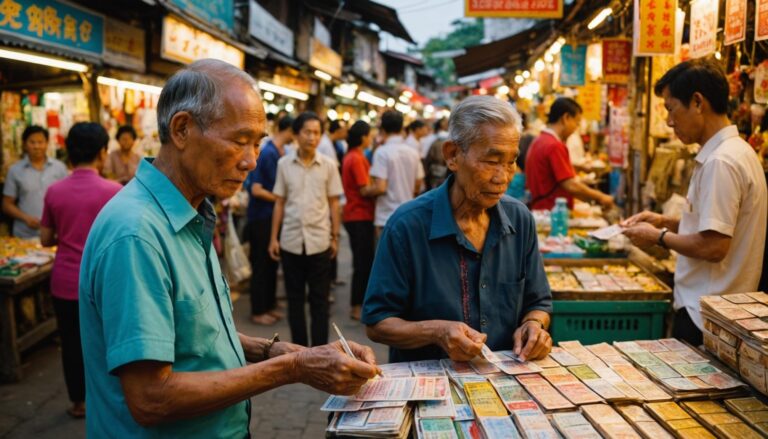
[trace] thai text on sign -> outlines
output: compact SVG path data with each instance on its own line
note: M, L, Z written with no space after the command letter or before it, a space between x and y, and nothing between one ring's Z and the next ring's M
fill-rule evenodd
M747 0L726 0L724 35L724 44L727 45L733 44L745 40L746 30Z
M634 34L635 56L650 56L664 54L673 54L675 49L675 28L677 4L677 0L634 0Z
M563 0L465 0L465 16L470 17L492 17L523 18L563 18Z

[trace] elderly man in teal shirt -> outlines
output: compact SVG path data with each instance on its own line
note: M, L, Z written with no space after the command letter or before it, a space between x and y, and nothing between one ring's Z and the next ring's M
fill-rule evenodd
M174 75L163 90L158 103L158 124L162 146L157 159L140 163L135 179L106 205L93 225L84 252L80 277L80 313L86 375L87 436L97 438L241 438L249 437L250 397L285 384L301 382L331 393L351 394L378 372L371 348L351 344L358 361L346 355L338 343L309 349L288 343L245 336L235 330L228 286L211 243L216 216L207 197L227 198L234 195L255 165L265 123L264 109L253 79L242 71L218 60L201 60Z

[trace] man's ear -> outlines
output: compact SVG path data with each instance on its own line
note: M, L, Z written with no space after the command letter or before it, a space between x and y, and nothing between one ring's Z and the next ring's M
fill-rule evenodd
M699 112L700 113L703 108L705 103L707 103L706 99L704 97L700 92L694 92L693 96L692 94L691 102Z
M190 132L195 124L195 122L191 114L186 111L180 111L172 117L169 128L171 140L174 146L178 149L182 150L185 148L190 136Z
M458 156L461 152L459 146L452 140L446 140L442 147L443 156L446 162L447 167L454 173L458 168L458 164L457 162Z

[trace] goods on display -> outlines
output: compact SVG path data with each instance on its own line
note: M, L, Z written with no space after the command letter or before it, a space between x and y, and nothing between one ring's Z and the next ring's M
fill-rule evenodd
M411 430L417 438L564 438L568 439L615 438L746 438L758 437L768 431L768 406L748 395L748 387L719 368L703 353L676 339L663 339L583 345L577 341L563 341L543 360L521 362L511 351L492 351L484 346L482 355L466 363L447 359L381 365L385 375L369 382L358 394L347 397L331 395L320 410L334 413L327 431L329 435L369 437L406 438Z
M545 266L547 277L553 293L560 292L635 292L639 293L646 292L666 292L670 289L650 274L633 263L597 265L558 265L553 263Z
M768 314L768 294L761 292L732 294L718 296L705 296L701 298L702 315L704 322L704 344L706 349L715 355L724 363L740 373L741 378L763 394L768 394L768 386L766 382L766 376L768 361L768 324L763 320Z
M2 237L0 240L0 277L6 277L11 278L16 277L51 263L55 255L55 249L42 247L38 240L27 240L14 237Z

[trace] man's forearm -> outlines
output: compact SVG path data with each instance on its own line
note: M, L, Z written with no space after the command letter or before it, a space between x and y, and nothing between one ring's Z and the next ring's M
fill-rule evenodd
M383 320L372 326L367 326L366 331L368 336L372 341L385 344L398 349L415 349L430 345L437 344L439 326L440 320L431 320L415 322L407 321L397 317L391 317Z
M4 202L2 206L3 208L3 212L7 215L13 219L21 221L25 221L29 216L20 209L15 203L11 202Z
M281 227L284 213L284 200L278 197L275 203L273 211L272 221L272 225L270 237L271 240L277 240L280 228Z
M331 211L331 232L333 237L338 237L340 233L340 226L341 216L339 206L339 201L338 197L332 197L329 201L329 207Z
M716 232L704 232L684 235L671 232L664 235L664 242L667 247L686 257L713 262L719 262L727 255L729 248L731 238Z
M223 409L253 396L284 385L296 382L295 355L285 355L269 360L239 368L223 371L199 372L173 372L169 366L165 374L156 382L160 385L146 386L143 390L142 405L131 407L131 411L138 424L149 426L202 416Z
M271 192L265 189L260 185L254 184L251 189L251 193L253 197L258 199L270 202L275 202L277 197Z
M679 220L666 216L662 216L662 223L663 223L661 227L665 227L669 229L671 231L675 233L677 233L679 229Z

